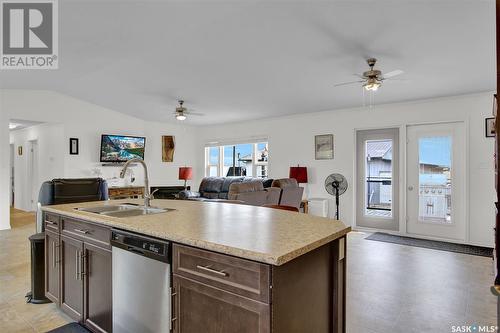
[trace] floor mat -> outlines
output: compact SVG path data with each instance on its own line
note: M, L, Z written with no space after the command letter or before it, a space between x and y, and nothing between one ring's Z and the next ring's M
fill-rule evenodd
M378 241L410 246L453 252L486 257L493 257L493 249L491 248L470 245L458 244L446 242L413 238L409 237L394 235L379 232L375 232L364 239Z
M77 323L70 323L55 329L47 332L48 333L91 333L91 332L81 325Z

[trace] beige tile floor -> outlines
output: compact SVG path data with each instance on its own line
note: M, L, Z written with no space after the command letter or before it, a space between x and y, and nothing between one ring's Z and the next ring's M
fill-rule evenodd
M348 266L347 325L349 333L451 332L451 325L496 325L496 297L491 295L489 288L493 279L491 259L466 255L364 240L367 234L353 232L349 235L348 246ZM28 236L34 233L34 215L14 210L11 221L13 228L7 231L0 231L0 332L44 332L69 322L69 318L56 309L53 304L34 305L25 303L24 295L30 288L30 264Z
M11 220L12 229L7 231L0 231L0 332L44 332L60 326L70 321L68 317L57 310L54 304L26 304L24 296L30 289L30 249L28 237L35 232L34 214L26 213L19 211L11 211L12 215Z

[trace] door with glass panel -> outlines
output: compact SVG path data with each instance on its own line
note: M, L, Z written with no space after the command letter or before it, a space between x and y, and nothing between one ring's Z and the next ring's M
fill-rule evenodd
M465 216L465 135L464 124L460 122L437 124L408 126L407 133L407 233L433 237L460 240L465 240L466 231Z
M356 225L369 228L392 230L399 230L399 128L390 128L392 129L370 130L357 131L357 204Z

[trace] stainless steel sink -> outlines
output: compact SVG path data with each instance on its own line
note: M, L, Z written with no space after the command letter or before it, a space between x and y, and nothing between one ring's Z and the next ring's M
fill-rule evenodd
M151 207L145 208L147 207L131 204L121 204L119 205L110 205L100 206L85 208L79 208L76 210L82 211L108 216L122 218L138 216L147 215L159 214L168 212L174 209L167 209Z

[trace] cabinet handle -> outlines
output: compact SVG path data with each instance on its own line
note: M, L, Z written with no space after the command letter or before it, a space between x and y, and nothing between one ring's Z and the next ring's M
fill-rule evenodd
M75 268L76 280L80 280L80 275L79 270L80 266L79 263L80 257L79 252L81 251L77 250L75 253L75 258L76 266Z
M56 268L56 246L55 242L52 242L52 256L53 264L53 268Z
M87 274L85 269L87 264L87 254L83 251L81 251L81 271L80 276L81 274L81 280Z
M177 292L175 292L175 289L170 289L174 292L171 293L171 318L170 329L174 332L176 331L175 328L176 323L177 319L176 310L176 301L175 303Z
M47 220L45 220L45 223L51 225L57 225L57 223Z
M74 231L82 234L88 234L90 233L89 230L78 229L76 228L75 227Z
M210 266L208 266L196 265L197 269L201 270L215 274L219 275L220 276L227 277L229 274L223 271L221 271L210 268Z

